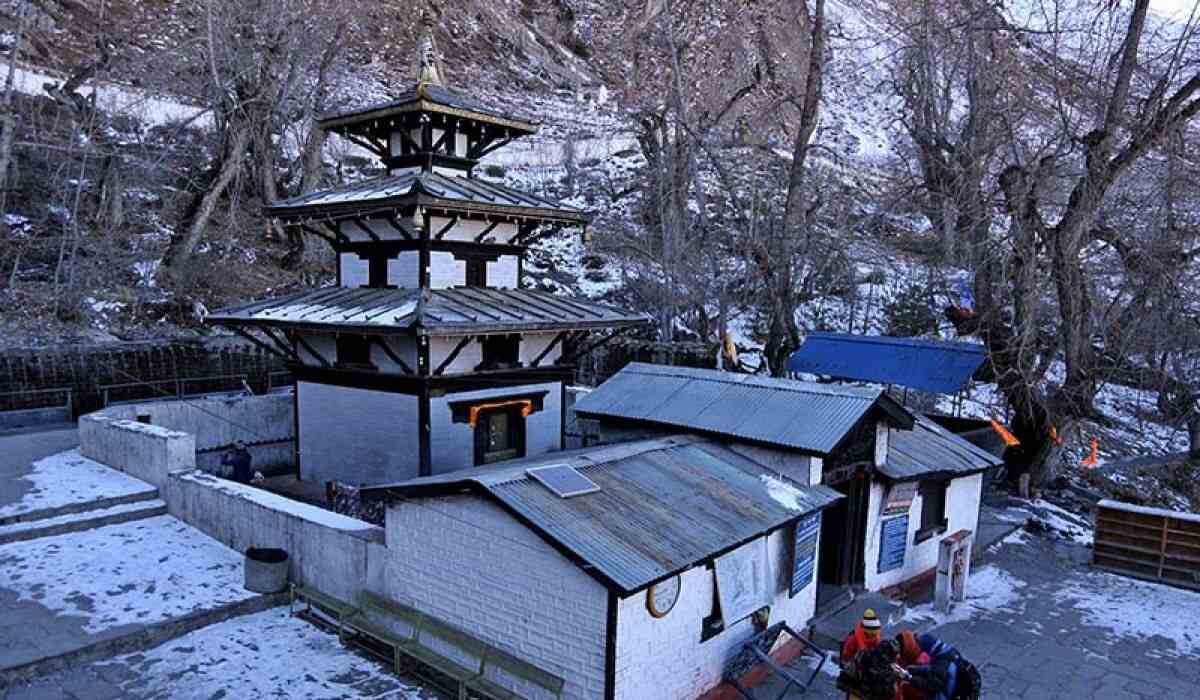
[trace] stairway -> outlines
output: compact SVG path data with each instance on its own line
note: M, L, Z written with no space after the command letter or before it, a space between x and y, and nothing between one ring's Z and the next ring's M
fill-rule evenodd
M28 512L0 519L0 545L91 529L114 524L149 518L167 513L167 506L158 496L158 489L148 488L146 490L114 497L74 503L58 507Z

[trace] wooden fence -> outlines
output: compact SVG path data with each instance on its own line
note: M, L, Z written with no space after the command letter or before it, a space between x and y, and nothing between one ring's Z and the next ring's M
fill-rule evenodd
M1097 504L1093 564L1100 568L1130 576L1200 591L1200 515L1139 506L1104 499Z

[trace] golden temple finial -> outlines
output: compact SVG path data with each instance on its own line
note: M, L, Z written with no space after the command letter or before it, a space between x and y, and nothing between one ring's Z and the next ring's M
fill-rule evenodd
M422 14L423 33L418 45L417 81L418 85L430 84L444 86L444 70L442 66L441 57L434 39L434 19L431 11L427 8Z

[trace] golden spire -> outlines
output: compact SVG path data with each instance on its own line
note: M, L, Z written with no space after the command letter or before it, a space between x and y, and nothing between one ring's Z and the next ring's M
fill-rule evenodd
M434 19L431 12L427 8L422 14L423 34L418 44L417 77L418 89L421 85L428 84L445 86L444 77L445 73L442 66L441 57L434 39Z

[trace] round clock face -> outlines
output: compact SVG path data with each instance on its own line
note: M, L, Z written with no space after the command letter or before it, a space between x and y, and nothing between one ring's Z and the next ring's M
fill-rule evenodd
M653 585L647 592L647 606L651 615L657 618L662 617L669 613L676 603L680 594L681 582L680 575Z

